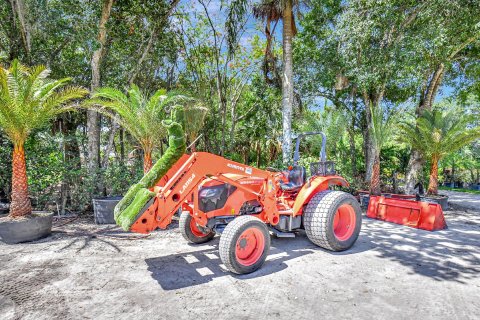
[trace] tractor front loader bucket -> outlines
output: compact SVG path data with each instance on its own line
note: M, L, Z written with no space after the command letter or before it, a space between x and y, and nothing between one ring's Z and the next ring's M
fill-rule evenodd
M387 198L383 196L371 196L367 212L367 217L403 225L411 227L430 231L439 230L447 228L442 208L439 204L410 200L394 198Z

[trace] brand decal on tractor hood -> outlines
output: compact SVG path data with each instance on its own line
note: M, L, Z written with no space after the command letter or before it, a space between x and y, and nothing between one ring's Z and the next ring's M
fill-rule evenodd
M252 168L248 167L246 168L235 164L229 163L227 163L227 167L238 170L244 172L248 174L252 174Z
M183 193L191 183L195 177L195 176L194 172L191 177L188 178L188 179L183 186L180 192L180 194L184 194Z

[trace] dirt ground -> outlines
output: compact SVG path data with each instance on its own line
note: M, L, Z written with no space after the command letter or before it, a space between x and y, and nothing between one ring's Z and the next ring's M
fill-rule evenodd
M174 224L169 230L156 232L145 238L123 233L110 226L95 227L90 221L78 219L67 224L68 218L56 221L55 233L48 238L30 244L10 245L0 244L0 319L271 319L478 319L480 312L480 213L452 212L445 213L449 229L433 233L364 218L362 232L355 246L347 252L332 253L312 245L303 233L294 239L273 239L269 258L261 270L249 275L235 276L225 271L218 256L218 236L208 245L188 245Z

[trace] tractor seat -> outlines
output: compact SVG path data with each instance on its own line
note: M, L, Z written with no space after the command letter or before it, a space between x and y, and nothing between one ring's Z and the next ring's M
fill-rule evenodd
M306 179L306 170L304 167L300 166L294 166L291 171L290 169L288 172L288 183L280 183L280 187L283 191L292 192L298 191L301 187L302 188L305 183Z

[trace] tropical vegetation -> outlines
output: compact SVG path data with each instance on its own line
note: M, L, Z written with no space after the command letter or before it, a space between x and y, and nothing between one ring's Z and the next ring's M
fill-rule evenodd
M75 100L81 98L89 92L85 88L66 86L71 79L65 78L58 80L48 80L50 72L44 65L29 68L21 64L18 60L14 60L8 68L0 67L0 127L13 146L12 157L12 171L10 217L17 217L29 215L32 211L31 203L29 198L27 172L24 146L27 139L32 132L45 126L53 119L63 113L75 110L79 106L74 104Z
M473 125L477 118L471 115L460 115L452 111L446 112L434 109L434 111L424 110L416 122L410 123L404 123L402 127L404 135L400 136L405 141L411 143L412 147L420 151L430 162L429 181L427 194L432 195L438 194L438 168L439 162L446 156L460 149L475 140L480 138L480 127Z
M166 89L159 89L148 99L136 85L132 84L127 95L115 88L99 88L93 93L92 98L84 104L87 108L92 109L111 118L113 122L119 125L129 133L140 145L143 152L143 169L145 174L152 168L152 153L155 148L163 148L163 141L167 136L167 130L160 123L166 119L166 114L172 106L178 103L192 103L193 99L184 95L173 92L167 94ZM195 115L200 121L203 119L203 115ZM115 124L112 130L116 130Z
M468 122L456 121L455 131L462 134L478 127L480 110L480 7L476 1L450 0L403 1L351 0L344 1L248 0L218 1L214 0L102 1L69 0L61 1L17 0L15 6L6 1L0 3L0 61L7 71L17 64L27 78L44 64L51 73L41 81L69 78L78 95L62 102L50 112L26 119L26 111L19 111L23 122L29 129L25 132L9 114L21 110L1 100L2 122L0 133L0 201L12 203L16 215L27 211L27 198L36 209L49 209L62 213L90 211L92 197L124 194L166 151L167 141L164 128L158 123L169 117L169 111L179 96L187 97L185 128L188 151L207 151L259 167L286 167L292 160L291 146L296 134L305 131L324 131L327 135L327 155L356 190L368 190L375 195L381 192L413 192L414 184L431 181L432 145L421 145L403 129L420 134L427 112L442 112L441 118L466 115ZM480 141L470 138L437 154L438 184L475 189L480 182ZM302 165L317 161L321 143L317 138L306 138L301 147ZM17 88L7 81L8 89L2 89L2 98L16 92L33 92L26 79L19 82ZM19 176L21 159L18 145L26 151L26 174ZM65 79L53 92L57 95L70 90ZM77 101L87 91L78 88L89 88L91 97ZM17 193L21 195L23 209L19 211ZM18 98L18 106L33 106ZM78 105L87 110L69 112ZM441 131L439 123L429 125ZM28 179L29 195L24 190Z

